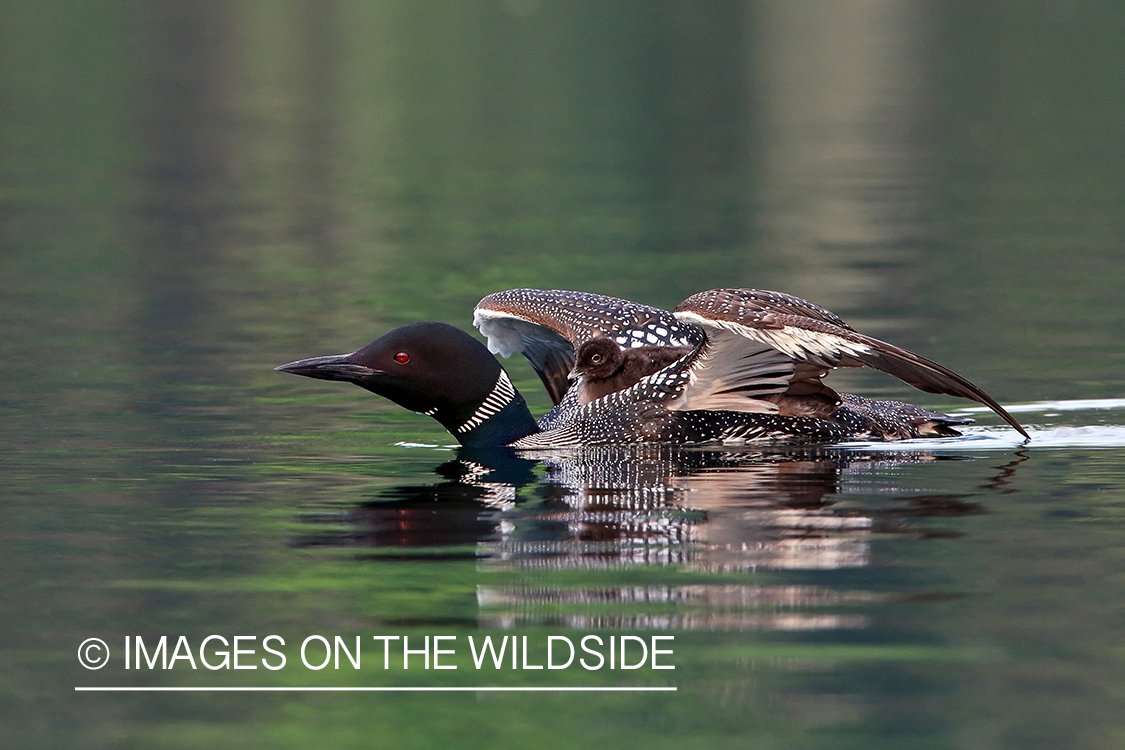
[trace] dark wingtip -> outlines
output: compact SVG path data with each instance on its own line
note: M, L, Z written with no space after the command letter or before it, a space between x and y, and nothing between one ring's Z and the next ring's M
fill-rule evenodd
M1030 435L1018 420L1017 420L997 402L982 391L979 392L984 395L984 399L976 399L981 403L993 410L999 416L1024 437L1026 443L1031 441Z
M972 386L974 393L968 397L988 407L1024 437L1025 442L1030 442L1031 438L1029 434L1019 421L1015 419L1012 415L990 396L978 387L970 383L968 384Z
M872 352L856 357L864 364L892 375L922 391L966 398L988 407L1030 442L1030 435L1021 424L984 390L961 375L940 364L907 350L871 337L859 334L863 341L873 348Z

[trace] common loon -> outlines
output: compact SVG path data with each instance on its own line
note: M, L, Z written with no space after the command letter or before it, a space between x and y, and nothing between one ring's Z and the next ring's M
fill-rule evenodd
M942 365L858 332L827 310L790 294L750 289L716 289L692 295L672 312L611 297L583 292L518 289L489 294L475 306L474 323L488 339L488 348L454 325L424 321L396 328L354 353L299 360L275 368L283 372L354 383L406 408L435 418L465 447L548 448L590 444L660 443L693 444L755 440L833 440L864 438L889 440L960 434L952 427L973 421L908 404L837 393L821 380L830 369L866 366L886 372L923 391L970 399L988 406L1028 440L1028 432L984 391ZM678 357L651 373L652 366L635 365L626 376L591 377L593 388L585 388L582 362L575 373L575 351L601 337L626 350L660 347L679 347ZM556 406L537 422L492 352L505 357L522 353L536 370ZM571 388L571 373L578 376L579 387Z

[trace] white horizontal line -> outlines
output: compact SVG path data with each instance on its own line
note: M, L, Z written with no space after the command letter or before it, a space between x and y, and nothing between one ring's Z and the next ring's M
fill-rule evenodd
M636 692L677 691L677 687L623 687L619 686L601 687L596 686L584 687L507 687L503 686L439 687L223 687L219 686L201 687L166 687L103 686L99 687L74 687L75 692L302 692L307 691L330 692L472 692L476 691L499 692Z

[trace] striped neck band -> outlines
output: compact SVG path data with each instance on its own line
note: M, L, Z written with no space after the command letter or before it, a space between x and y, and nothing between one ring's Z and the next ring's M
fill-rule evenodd
M516 390L510 381L505 371L501 370L499 377L493 389L469 419L454 430L454 434L462 434L479 426L485 421L499 412L513 400L516 394Z

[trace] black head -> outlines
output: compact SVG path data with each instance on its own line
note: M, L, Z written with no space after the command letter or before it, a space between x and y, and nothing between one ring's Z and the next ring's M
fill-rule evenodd
M491 392L501 374L501 366L483 344L457 327L437 322L419 322L396 328L359 350L350 354L315 357L278 366L275 370L321 379L351 382L413 411L430 414L445 424L460 424L466 411L469 415Z
M622 367L624 360L623 352L616 342L609 338L604 336L591 339L580 346L575 353L575 364L571 374L575 376L580 375L588 379L599 380L611 377Z

